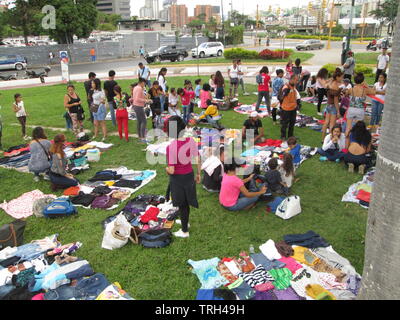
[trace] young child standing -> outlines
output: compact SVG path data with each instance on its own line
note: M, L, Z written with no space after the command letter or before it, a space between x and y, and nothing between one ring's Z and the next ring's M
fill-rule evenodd
M272 84L272 88L273 90L271 102L272 113L273 123L278 125L277 120L277 111L280 106L280 101L279 103L278 97L280 89L284 86L285 83L283 77L285 72L281 69L277 69L276 72L277 77L273 80Z
M201 87L202 81L202 79L199 79L195 80L195 85L196 85L195 89L195 93L196 99L199 99L200 97L200 93L202 86Z
M169 106L168 109L169 113L171 116L176 115L180 117L181 117L181 113L178 107L179 97L175 88L171 88L171 89L168 95Z
M185 89L179 88L177 92L178 94L181 98L182 107L183 119L186 124L187 124L190 117L190 105L191 101L195 96L195 94L193 90L191 90L191 83L189 80L185 80Z
M128 120L127 103L125 99L125 96L122 95L121 87L117 85L113 88L113 90L115 94L114 100L117 107L116 113L116 117L120 139L122 140L123 136L122 131L124 128L125 138L128 143L129 139Z
M299 144L297 144L297 140L296 137L289 137L287 141L288 147L287 152L289 152L293 157L293 162L295 165L299 165L301 161L300 151L301 149L301 145Z
M16 114L16 116L21 125L22 135L23 139L25 140L29 140L32 138L28 136L26 134L26 123L27 113L25 109L23 100L22 99L22 95L18 93L17 92L14 96L13 110Z

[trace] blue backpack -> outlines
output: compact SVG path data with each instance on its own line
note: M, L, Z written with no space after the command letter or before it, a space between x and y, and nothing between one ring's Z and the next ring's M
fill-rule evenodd
M46 206L43 212L43 215L48 218L64 217L72 215L77 213L77 211L69 199L57 199L53 201L53 202Z

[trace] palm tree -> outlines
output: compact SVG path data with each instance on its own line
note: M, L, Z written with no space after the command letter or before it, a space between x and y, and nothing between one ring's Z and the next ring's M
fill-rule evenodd
M400 265L399 261L400 245L400 207L398 201L399 197L400 173L400 150L398 146L398 140L400 136L400 94L398 87L400 80L400 24L397 24L393 46L385 107L382 126L383 130L381 137L377 160L372 199L369 210L366 239L365 256L362 284L358 299L400 299Z

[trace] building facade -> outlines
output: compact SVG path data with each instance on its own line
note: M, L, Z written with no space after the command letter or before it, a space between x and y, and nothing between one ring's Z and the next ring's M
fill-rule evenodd
M194 17L199 17L200 15L204 15L204 20L205 22L209 22L210 19L213 15L213 7L210 5L196 5L195 9L194 10Z
M177 28L181 28L187 24L188 22L188 8L184 5L179 5L173 4L170 9L171 21L172 26Z
M122 19L130 19L131 15L130 1L128 0L98 0L96 6L98 10L99 11L108 14L117 14L121 15Z
M145 6L141 8L139 12L140 18L149 19L156 19L160 18L159 1L160 0L145 0Z

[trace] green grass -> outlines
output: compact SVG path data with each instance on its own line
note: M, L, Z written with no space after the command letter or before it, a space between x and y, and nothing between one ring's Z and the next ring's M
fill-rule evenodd
M382 53L378 52L367 52L365 53L356 53L355 55L355 59L358 65L359 64L367 64L376 65L378 56Z
M180 62L171 62L171 65L184 65L188 64L193 65L197 65L197 63L201 64L231 64L233 59L226 59L222 57L220 58L211 58L191 60L187 60ZM244 63L258 63L262 64L287 62L287 59L264 60L262 59L243 59ZM303 63L310 59L315 55L311 53L301 52L294 52L290 57L294 61L299 57ZM150 65L164 65L168 62L164 61L159 63L153 63Z
M291 191L301 197L302 213L286 222L267 212L265 203L259 203L256 208L248 212L229 213L218 204L218 195L206 193L200 186L197 191L200 209L191 211L191 234L189 239L175 239L169 247L162 249L147 249L130 244L118 250L110 251L101 248L103 233L101 223L105 218L118 212L126 202L117 209L110 211L79 209L78 216L51 220L29 217L25 233L25 243L57 232L62 243L80 241L84 246L77 252L78 256L88 260L96 272L104 273L110 281L118 281L127 292L137 299L194 299L200 284L196 276L189 271L187 259L196 260L236 256L243 250L248 250L251 243L257 248L268 239L281 240L285 234L302 233L313 230L327 239L340 254L349 259L358 272L362 272L364 253L364 239L368 211L355 204L341 202L341 198L351 184L360 180L361 175L348 173L343 166L335 163L321 163L316 156L303 163L297 172L298 180ZM19 126L14 126L17 122L11 108L12 97L15 92L22 93L29 116L27 124L64 128L63 105L64 85L23 89L2 91L0 101L4 127L3 132L3 144L6 148L22 143ZM100 163L91 163L91 169L77 177L83 182L100 169L122 165L135 170L151 168L157 170L157 177L139 192L165 194L168 178L162 165L151 166L146 163L146 156L136 139L128 143L111 136L110 141L116 145L102 155ZM0 168L0 201L13 199L36 188L46 193L51 193L48 182L33 183L33 175ZM322 134L306 128L295 128L295 133L300 139L301 144L320 147ZM231 110L223 113L222 123L225 127L240 128L247 117ZM274 126L269 118L263 120L267 138L279 138L279 126ZM303 112L316 117L315 105L303 104ZM182 85L184 78L168 78L170 87L178 87ZM12 221L11 217L1 210L0 215L0 225ZM244 103L253 103L257 98L253 96L239 98ZM126 91L131 80L117 81ZM80 96L84 96L83 83L76 84ZM129 123L131 134L136 131L135 121ZM57 132L47 131L49 138L53 137ZM249 93L255 91L255 86L248 86ZM90 128L90 123L86 120L85 127ZM108 129L113 129L108 122ZM69 141L72 136L68 134Z

